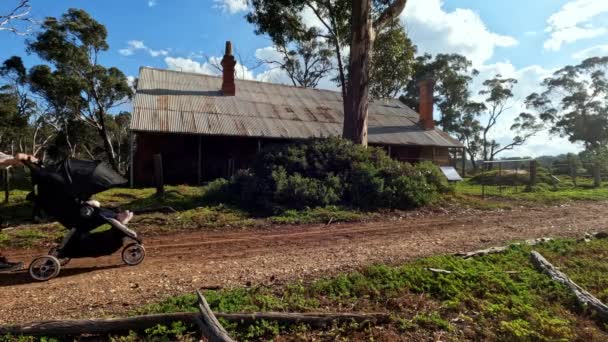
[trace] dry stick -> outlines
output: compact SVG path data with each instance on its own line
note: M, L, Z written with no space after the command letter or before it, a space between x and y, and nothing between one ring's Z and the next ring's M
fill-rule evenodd
M467 252L460 252L453 255L460 256L466 259L473 257L486 255L490 254L501 253L507 250L512 246L520 245L520 243L516 243L506 246L492 247L485 249L478 250L466 253ZM553 240L554 239L546 237L542 238L527 240L524 243L528 245L533 246L546 242Z
M228 334L211 310L205 298L199 290L197 290L198 302L199 309L201 314L201 319L197 319L196 322L199 326L202 331L203 335L208 338L210 342L235 342Z
M608 321L608 306L604 304L598 299L575 283L567 276L550 263L539 253L535 251L531 251L531 261L535 266L536 268L550 276L554 280L564 285L570 289L576 297L578 302L585 308L590 308L595 311L602 320L604 322Z
M427 268L427 270L434 273L445 274L452 274L453 272L448 270L432 268Z
M172 322L181 321L185 323L196 324L196 320L201 318L200 313L169 313L167 314L156 314L123 318L101 319L44 321L12 326L0 326L0 336L8 334L17 335L46 336L75 336L83 334L105 334L117 332L140 331L159 325L171 325ZM360 322L383 323L389 321L389 314L383 313L306 313L256 312L254 313L215 313L216 317L231 322L243 324L252 324L260 320L265 320L287 325L306 324L316 328L324 327L334 322Z

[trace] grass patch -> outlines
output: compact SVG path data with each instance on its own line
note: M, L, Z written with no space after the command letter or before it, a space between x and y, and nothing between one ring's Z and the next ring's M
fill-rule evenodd
M604 182L601 187L595 189L592 185L592 180L585 178L579 178L576 187L568 177L561 177L562 182L555 187L545 184L540 184L532 191L525 191L525 186L504 186L501 192L497 186L486 186L486 201L490 201L493 199L512 200L520 202L526 202L534 204L552 204L570 201L608 201L608 182ZM482 194L482 185L476 183L470 179L455 184L455 193L462 196L479 198Z
M201 229L228 229L258 226L267 226L271 224L302 224L340 222L360 221L373 216L373 214L332 206L320 208L297 210L285 210L264 216L232 206L210 201L205 195L209 191L214 191L213 185L206 187L180 186L167 186L164 200L155 196L155 189L150 188L140 189L114 188L94 196L103 206L135 211L170 206L178 212L168 214L160 213L145 213L136 215L130 226L141 233L152 234ZM0 233L0 247L24 248L43 245L60 240L66 230L58 224L36 224L32 222L33 206L25 200L27 191L11 191L11 201L6 205L0 205L3 221L9 225L26 225L14 231Z
M314 281L308 284L297 282L278 288L259 287L230 289L204 292L212 309L221 312L284 311L383 311L391 313L393 321L380 329L416 338L429 339L439 330L447 340L551 341L588 340L605 340L608 336L601 326L594 323L576 305L574 297L562 286L534 269L529 260L530 246L512 246L507 252L466 260L452 256L437 256L425 258L400 266L377 265L364 268L359 271ZM559 265L578 283L592 291L601 291L607 287L605 276L608 265L608 240L597 240L587 243L570 240L559 240L534 247L550 260ZM254 327L228 325L229 332L239 340L267 340L280 336L287 339L302 335L301 327L284 327L262 322ZM378 338L378 331L371 327L335 326L324 331L308 331L303 334L309 337L360 339ZM186 311L196 312L196 298L193 294L168 299L160 303L143 307L132 314ZM451 270L452 274L438 274L427 271L429 267Z
M31 219L33 211L33 206L25 199L29 191L21 190L12 190L10 192L8 204L4 202L4 192L1 193L0 202L0 225L6 226L16 224Z
M329 206L324 208L318 208L299 210L287 210L280 214L270 217L269 219L272 223L279 224L307 224L335 222L344 222L361 221L367 218L373 217L379 214L367 213L356 211L334 206Z
M29 248L46 244L49 242L59 241L65 234L65 229L58 224L47 224L34 227L21 228L12 230L5 230L0 232L0 248Z

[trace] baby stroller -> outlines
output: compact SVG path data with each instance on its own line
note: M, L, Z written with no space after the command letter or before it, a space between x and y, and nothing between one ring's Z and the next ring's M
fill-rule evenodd
M125 184L127 181L101 161L66 160L53 166L46 167L30 162L24 162L31 170L34 191L27 197L70 231L67 234L59 246L52 249L49 254L35 258L29 266L29 275L37 281L45 281L57 276L65 265L73 258L98 257L112 254L122 248L122 261L129 266L139 265L145 257L145 251L142 241L136 233L116 219L117 213L93 204L90 200L93 195L114 187ZM106 224L110 226L108 230L91 233L95 229Z

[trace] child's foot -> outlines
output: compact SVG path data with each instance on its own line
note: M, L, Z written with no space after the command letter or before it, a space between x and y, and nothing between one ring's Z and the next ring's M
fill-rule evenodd
M0 273L5 272L12 272L17 271L23 268L23 264L22 262L12 263L14 262L9 262L5 260L0 260Z
M116 215L116 219L121 223L124 225L128 224L128 223L133 217L133 213L127 210L125 211L120 213Z

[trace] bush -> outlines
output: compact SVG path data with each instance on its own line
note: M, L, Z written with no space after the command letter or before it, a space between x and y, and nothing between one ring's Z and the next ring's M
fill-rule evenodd
M341 205L363 209L380 208L410 208L427 204L436 198L438 193L448 190L447 181L436 166L429 162L413 165L392 160L382 149L355 145L345 140L337 138L317 139L285 146L277 146L265 151L257 157L251 169L239 172L228 184L223 184L222 188L232 194L234 200L246 205L264 209L297 209L333 205Z

